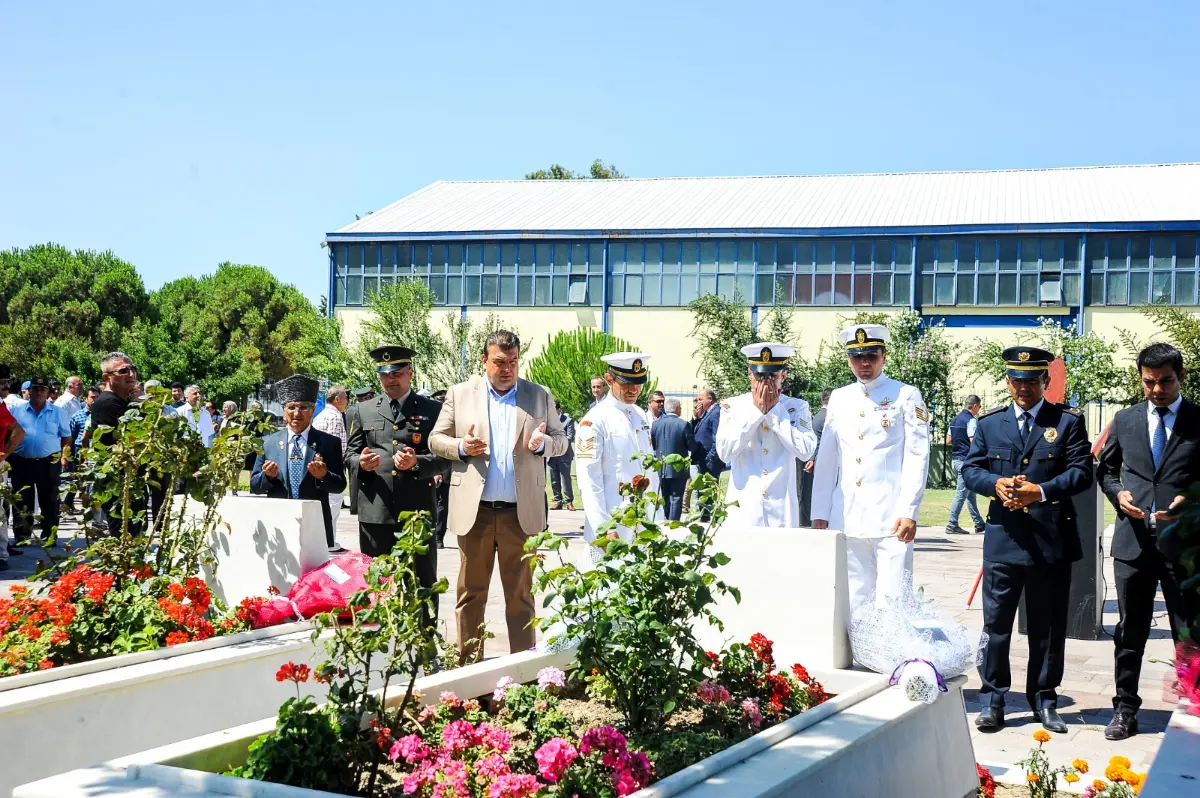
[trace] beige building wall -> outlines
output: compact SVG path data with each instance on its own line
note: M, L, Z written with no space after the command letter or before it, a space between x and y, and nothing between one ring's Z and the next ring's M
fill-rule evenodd
M1155 341L1166 341L1166 337L1158 327L1135 307L1092 307L1085 309L1085 329L1090 332L1094 332L1107 341L1119 344L1116 359L1121 363L1132 362L1133 358L1121 344L1120 334L1122 330L1131 334L1140 347Z
M699 362L694 355L698 343L692 338L693 316L689 310L676 308L644 308L623 307L610 309L609 332L628 341L635 349L651 356L648 366L651 375L657 378L659 389L669 393L686 393L694 391L701 383L698 368Z
M350 347L360 337L360 329L362 322L371 316L371 311L364 307L337 307L335 313L342 326L342 340Z

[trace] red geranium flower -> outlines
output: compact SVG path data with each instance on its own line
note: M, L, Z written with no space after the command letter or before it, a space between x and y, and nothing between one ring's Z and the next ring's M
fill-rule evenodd
M794 664L792 667L792 672L797 680L803 683L809 682L811 677L805 667L799 664Z
M42 659L38 664L38 670L45 670L53 668L54 666L53 662L48 659Z
M308 665L304 664L297 664L293 662L287 662L277 671L276 680L281 682L290 680L298 684L307 681L310 674L310 669Z
M165 643L168 647L189 642L189 636L186 632L180 631L173 631L167 634Z
M773 642L760 633L756 633L752 635L749 643L749 647L760 661L769 666L768 671L774 663L773 656Z
M178 602L182 602L186 597L186 593L184 587L177 583L172 583L168 585L168 593L171 598Z

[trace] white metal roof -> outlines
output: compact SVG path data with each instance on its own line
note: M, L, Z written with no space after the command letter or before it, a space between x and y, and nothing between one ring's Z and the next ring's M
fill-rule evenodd
M438 181L335 232L339 233L380 234L626 231L872 229L957 226L1054 225L1200 221L1200 163L997 171L851 175L581 180Z

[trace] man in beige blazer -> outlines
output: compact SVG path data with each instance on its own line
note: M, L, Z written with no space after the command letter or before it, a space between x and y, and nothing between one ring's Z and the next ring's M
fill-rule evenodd
M450 388L428 442L432 452L451 461L448 531L457 536L460 558L456 608L457 638L465 662L477 653L466 642L480 636L495 559L499 559L511 653L527 650L536 644L531 568L523 558L526 539L546 529L545 458L563 455L569 444L549 391L542 386L518 378L520 344L516 334L499 329L488 337L481 356L486 373Z

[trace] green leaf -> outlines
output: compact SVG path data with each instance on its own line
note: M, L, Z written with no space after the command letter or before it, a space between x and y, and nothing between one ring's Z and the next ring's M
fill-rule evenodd
M669 698L663 705L663 714L669 714L676 708L677 704L675 700Z

